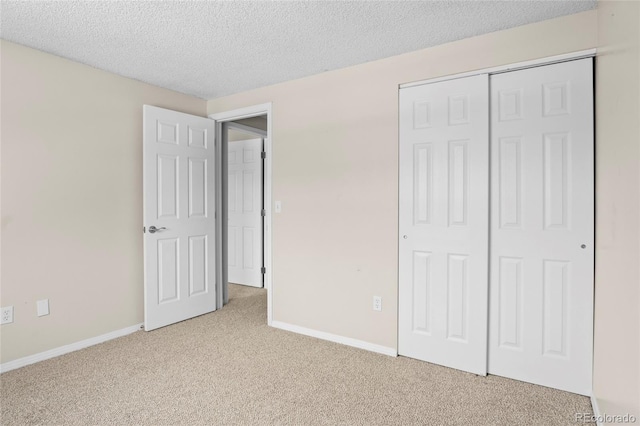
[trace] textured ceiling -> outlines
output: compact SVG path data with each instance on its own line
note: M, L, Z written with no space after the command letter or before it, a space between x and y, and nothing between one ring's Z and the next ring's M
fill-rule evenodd
M408 52L468 37L595 8L596 0L576 1L295 1L193 1L189 2L95 1L62 1L46 2L1 0L1 38L64 57L121 75L203 98L209 99Z

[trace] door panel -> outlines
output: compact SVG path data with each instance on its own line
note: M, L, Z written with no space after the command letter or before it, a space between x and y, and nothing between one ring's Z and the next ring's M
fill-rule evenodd
M487 341L488 235L488 76L484 75L408 88L400 90L400 175L399 354L484 375L486 371Z
M262 139L251 139L253 140L235 141L228 143L228 282L258 287L263 287L263 230L262 201L263 186Z
M145 265L144 270L145 330L150 330L180 321L215 310L215 263L213 203L216 195L208 191L214 191L214 149L215 121L146 105L143 109L143 146L144 240ZM159 232L150 232L150 226L160 228Z
M197 159L189 158L189 190L188 194L189 198L189 211L188 216L191 218L207 218L207 203L208 195L207 178L208 164L207 159Z
M491 76L492 118L492 184L490 318L489 373L496 374L586 395L591 394L594 243L594 192L592 61L586 59Z
M208 291L208 269L206 260L208 256L207 250L208 246L208 235L203 235L199 236L189 236L189 295L192 296L205 293Z

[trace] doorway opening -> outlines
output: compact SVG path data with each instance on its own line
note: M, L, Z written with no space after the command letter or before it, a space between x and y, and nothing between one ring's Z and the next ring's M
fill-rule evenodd
M227 151L227 241L227 275L228 283L260 288L264 288L264 263L263 236L265 208L263 202L264 162L266 155L264 151L264 140L267 134L267 124L266 115L228 122L223 125L223 131L226 135Z
M271 326L272 317L271 222L271 103L251 107L209 115L209 118L216 120L216 140L221 142L216 145L216 180L217 184L216 209L217 214L216 231L221 237L218 242L216 263L221 266L218 270L217 306L221 307L229 301L229 283L255 287L264 287L267 292L267 323Z

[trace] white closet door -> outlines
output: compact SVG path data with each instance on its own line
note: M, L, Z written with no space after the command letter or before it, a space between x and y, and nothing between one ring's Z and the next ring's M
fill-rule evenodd
M263 218L262 214L263 196L263 161L261 155L263 148L263 139L250 139L252 140L236 141L228 143L228 282L256 287L263 287Z
M400 230L399 257L399 354L482 375L486 374L487 340L488 246L488 123L488 75L466 78L400 89L400 195L399 218Z
M592 60L586 59L491 76L492 173L490 340L489 373L587 395L591 394L594 247L594 190Z

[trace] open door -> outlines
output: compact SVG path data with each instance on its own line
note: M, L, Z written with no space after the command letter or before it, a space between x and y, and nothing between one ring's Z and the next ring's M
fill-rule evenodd
M263 207L263 139L254 139L230 142L227 147L228 171L228 282L257 287L263 287L263 216L264 212Z
M208 119L146 105L143 106L143 114L144 284L144 329L148 331L216 310L215 229L215 164L214 160L215 120Z

